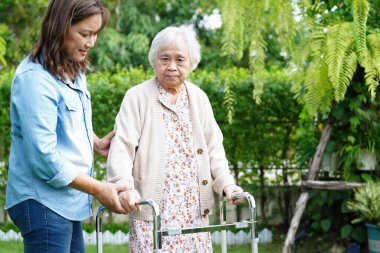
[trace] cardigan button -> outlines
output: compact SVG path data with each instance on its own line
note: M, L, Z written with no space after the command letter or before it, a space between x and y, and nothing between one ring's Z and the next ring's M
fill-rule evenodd
M209 213L209 209L205 209L204 211L204 215L207 215Z
M201 155L203 152L203 150L202 149L198 149L197 152L197 154Z
M207 185L208 184L208 180L203 180L202 183L202 185Z

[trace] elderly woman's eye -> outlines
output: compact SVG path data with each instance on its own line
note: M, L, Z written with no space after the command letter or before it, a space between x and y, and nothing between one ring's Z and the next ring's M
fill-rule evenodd
M162 57L161 59L160 57L160 61L162 64L166 64L171 60L167 57Z

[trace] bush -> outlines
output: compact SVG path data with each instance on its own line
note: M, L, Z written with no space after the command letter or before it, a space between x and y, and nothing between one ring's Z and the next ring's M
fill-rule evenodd
M129 223L127 222L123 222L125 223L103 223L102 225L103 231L109 231L112 233L116 233L117 231L121 231L126 234L129 232ZM95 232L95 225L93 224L82 222L82 229L88 233L92 233L94 230Z
M6 223L0 223L0 230L4 232L8 232L8 231L12 230L16 232L19 232L19 230L17 226L13 223L12 222L8 222Z

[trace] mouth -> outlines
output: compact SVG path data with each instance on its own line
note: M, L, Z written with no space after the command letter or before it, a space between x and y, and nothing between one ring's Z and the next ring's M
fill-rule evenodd
M79 51L82 56L86 56L88 52L87 50L79 50Z

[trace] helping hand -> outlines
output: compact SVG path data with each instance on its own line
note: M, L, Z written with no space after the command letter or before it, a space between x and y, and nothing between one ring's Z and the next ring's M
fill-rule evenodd
M111 142L116 133L115 131L112 131L102 138L101 139L95 135L94 136L94 150L100 155L107 158Z
M123 185L119 185L111 183L103 183L102 181L100 189L96 195L94 195L95 198L109 210L116 213L121 214L127 214L128 212L122 205L119 199L119 193L122 192L132 189L132 187L127 186Z

